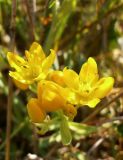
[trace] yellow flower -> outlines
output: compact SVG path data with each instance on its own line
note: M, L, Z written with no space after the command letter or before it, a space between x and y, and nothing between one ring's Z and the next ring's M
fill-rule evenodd
M30 51L25 51L25 58L23 58L14 53L8 52L7 57L10 65L14 70L15 71L10 71L9 74L10 76L21 83L26 84L31 84L36 81L39 81L46 78L47 74L48 76L49 69L52 65L54 61L55 57L55 53L54 50L51 50L51 54L47 57L45 55L43 51L41 46L36 42L33 42L29 50Z
M67 102L67 98L65 93L66 93L66 89L55 83L50 81L45 81L43 82L39 82L38 85L38 100L41 106L41 108L47 112L52 112L62 109L65 114L69 117L72 118L72 117L74 118L77 113L77 111L75 107L71 104Z
M80 71L79 76L77 73L70 69L66 69L66 67L63 71L64 75L64 80L68 88L69 87L73 93L69 94L68 95L68 100L72 103L76 105L87 105L90 107L94 107L99 103L101 98L105 97L111 90L113 86L114 82L114 80L112 77L108 77L102 78L99 80L98 70L97 65L94 59L90 57L86 63L84 63Z
M42 116L42 113L52 112L56 111L61 110L63 111L65 115L72 119L74 118L77 113L77 112L76 108L72 105L68 103L64 97L64 92L65 92L64 88L63 88L57 84L53 82L49 81L42 81L38 83L38 92L37 90L38 98L36 99L30 99L27 106L29 115L33 122L37 122L39 119L39 123L43 120L44 116ZM34 104L34 100L35 102L37 104ZM36 116L37 114L37 118Z
M38 103L38 100L35 98L31 98L27 105L27 108L30 119L35 123L40 123L44 121L42 120L44 120L46 116L46 112L42 109Z

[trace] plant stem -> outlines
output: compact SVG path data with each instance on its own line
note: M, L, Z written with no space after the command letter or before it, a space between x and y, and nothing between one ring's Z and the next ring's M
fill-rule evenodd
M29 29L30 32L29 33L30 40L32 43L35 39L35 16L34 11L35 13L36 3L35 5L36 1L34 0L29 1L31 0L25 0L25 2L27 10L27 15L29 19L29 24L30 28L29 26L30 31Z
M13 86L11 80L11 79L9 76L8 83L9 90L8 97L7 112L7 121L6 136L6 149L5 156L5 160L10 160L10 140L11 126L11 121L12 109L12 105L13 91Z
M6 135L6 146L5 151L6 149L5 156L5 160L10 160L10 140L11 126L11 122L12 108L13 90L13 86L11 78L9 76L8 83L8 95L7 110L7 120ZM12 3L12 8L11 23L10 27L11 35L11 50L14 51L15 41L15 25L16 9L16 0L13 0Z

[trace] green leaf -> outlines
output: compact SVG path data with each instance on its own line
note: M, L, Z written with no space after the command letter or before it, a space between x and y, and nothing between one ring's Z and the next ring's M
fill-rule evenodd
M46 123L42 124L42 126L40 130L39 129L37 133L41 135L44 135L47 131L48 133L49 127L50 126Z
M81 123L72 122L69 122L69 128L73 131L79 134L83 135L87 135L96 131L97 131L97 128L93 126L89 126Z
M51 0L49 3L49 8L51 8L55 5L56 1L57 0Z
M123 136L123 124L120 124L117 128L117 129L121 136Z
M70 131L69 128L68 122L65 117L61 120L61 123L60 128L62 143L65 145L69 145L70 144L72 140L72 136Z
M58 12L54 11L52 23L49 33L45 42L45 48L44 48L46 53L48 52L51 47L52 47L53 43L55 43L59 41L67 25L67 21L68 21L70 17L75 11L77 3L77 0L63 0L60 6L57 11ZM55 10L55 7L54 8Z
M37 124L36 125L38 128L38 134L43 135L47 132L50 131L57 130L55 129L59 128L59 122L57 118L51 119L53 120L49 119L48 120L48 116L47 118L43 123Z

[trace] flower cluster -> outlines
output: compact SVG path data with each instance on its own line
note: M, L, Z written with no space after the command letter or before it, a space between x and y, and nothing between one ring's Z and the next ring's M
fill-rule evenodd
M35 123L42 123L50 112L55 112L60 110L66 116L71 120L76 116L78 107L86 105L90 107L95 107L100 101L103 98L110 92L112 88L115 80L111 77L106 77L99 79L99 77L97 65L94 59L90 57L82 66L79 75L74 70L64 67L63 71L55 70L51 69L56 56L55 51L52 49L50 55L46 57L45 53L43 51L42 47L35 41L30 47L29 51L25 51L25 57L23 58L14 53L8 52L7 56L9 64L13 70L8 73L13 79L16 85L17 86L22 89L27 89L31 85L36 84L37 88L37 98L31 98L27 104L27 108L30 119Z

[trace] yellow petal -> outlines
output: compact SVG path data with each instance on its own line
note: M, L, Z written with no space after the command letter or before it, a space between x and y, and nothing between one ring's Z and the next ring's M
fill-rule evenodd
M63 98L53 92L50 91L48 92L49 91L45 92L42 100L42 108L47 112L53 112L63 108L64 104L64 100L62 99ZM46 96L47 94L47 98Z
M77 105L79 100L78 100L77 96L78 97L77 95L72 89L68 88L64 88L61 92L61 93L65 100L66 98L67 102L71 103L72 104Z
M15 79L13 79L14 82L16 86L22 90L24 90L28 89L28 86L30 85L25 84L20 82Z
M97 65L94 59L90 57L87 62L83 64L79 74L80 78L80 80L84 83L89 83L93 85L96 81L97 83L98 77L98 72Z
M48 80L54 81L56 83L62 86L64 86L65 85L64 80L64 75L62 71L51 71L48 76Z
M30 119L35 123L39 123L43 122L44 118L45 120L46 115L45 111L41 109L36 98L31 98L33 99L30 99L27 105L27 108Z
M36 55L38 59L39 56L42 60L45 58L45 55L41 46L41 45L36 42L33 42L29 50L30 53Z
M30 81L27 75L28 73L29 75L29 69L28 69L29 67L26 61L22 58L16 54L9 52L8 51L7 57L11 67L15 69L15 71L10 71L9 74L10 76L18 81L20 81L22 83L27 84L25 83L29 84L32 83L32 80Z
M32 72L36 71L39 72L41 67L41 65L44 59L45 59L45 55L42 48L37 42L33 42L31 46L29 51L26 50L25 53L28 63L31 68Z
M101 100L97 98L93 98L95 99L87 100L89 101L84 104L87 105L91 108L94 108L100 101Z
M54 62L55 58L56 55L54 50L51 49L51 52L49 56L45 58L43 62L42 63L42 71L44 72L48 72L49 68L51 67Z
M94 97L101 98L105 97L111 90L113 88L114 82L114 78L110 77L104 77L106 78L101 78L97 83L96 87L93 92L94 92L93 95Z
M42 97L43 91L43 86L42 82L39 82L37 88L37 92L38 100L40 103L41 105L42 101Z
M41 72L38 77L34 78L34 81L38 81L36 82L46 79L48 73L42 72Z
M45 81L47 82L42 82L44 83L40 82L38 85L38 99L40 103L42 108L47 112L50 112L58 110L64 106L65 102L65 101L61 94L60 93L59 87L55 84L56 83Z
M70 69L66 69L66 67L63 71L64 75L64 81L66 85L70 88L75 89L73 90L77 90L79 86L79 78L78 74L74 71Z
M23 65L27 65L25 60L16 54L12 53L13 52L8 52L7 54L7 58L9 63L11 67L18 71L22 70L21 69L22 64Z
M65 115L69 117L71 119L72 119L76 116L77 112L77 110L74 106L70 104L66 104L66 105L63 110Z
M23 75L26 73L22 72L18 73L20 72L14 72L10 71L9 74L10 76L21 83L26 84L28 85L33 83L34 82L33 79L28 79Z

